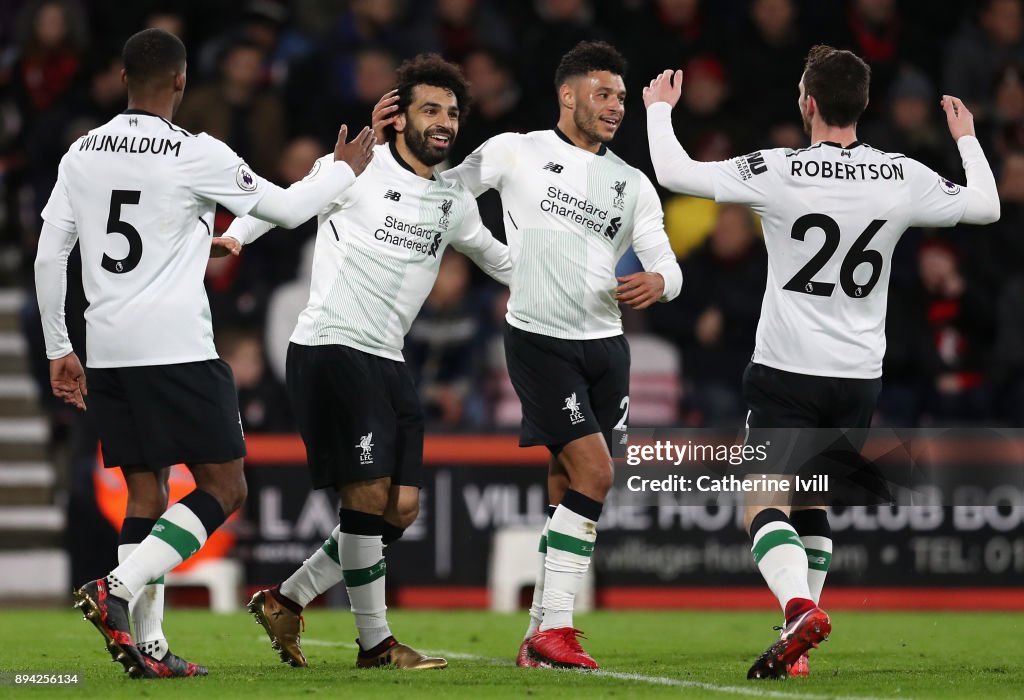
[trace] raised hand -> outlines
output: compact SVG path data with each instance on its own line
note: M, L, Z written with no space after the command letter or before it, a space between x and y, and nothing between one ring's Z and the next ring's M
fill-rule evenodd
M50 361L50 385L54 396L75 407L80 410L86 410L84 399L87 394L87 390L85 372L76 354L72 352L64 357Z
M659 300L664 296L665 284L663 276L659 273L645 272L637 272L617 279L620 284L615 291L615 298L630 307L638 310L646 308Z
M958 97L943 94L940 104L946 115L948 127L954 140L966 135L975 136L975 128L972 114Z
M374 137L374 131L369 127L364 127L352 141L346 142L348 130L346 125L341 125L334 153L335 161L344 161L351 167L356 176L360 175L372 159L375 142Z
M386 142L386 132L385 127L393 124L398 115L398 104L399 96L397 90L391 90L383 96L381 98L374 107L371 118L371 125L376 135L378 144L382 144Z
M674 108L680 98L683 80L683 70L665 70L650 82L649 86L643 89L643 100L646 108L657 102L665 102Z

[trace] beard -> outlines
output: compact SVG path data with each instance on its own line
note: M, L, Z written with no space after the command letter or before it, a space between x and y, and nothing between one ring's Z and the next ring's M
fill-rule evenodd
M455 139L455 134L448 130L438 128L429 130L431 134L437 134L449 136L448 144L443 147L436 146L428 141L428 135L426 131L420 131L414 128L407 128L404 133L406 144L413 155L423 164L432 167L444 161L447 157Z
M594 143L605 143L611 140L612 136L606 136L599 131L599 113L582 107L578 107L573 112L573 116L574 124L581 134Z

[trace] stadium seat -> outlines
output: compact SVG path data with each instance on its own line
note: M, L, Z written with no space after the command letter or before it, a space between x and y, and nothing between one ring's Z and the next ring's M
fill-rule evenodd
M232 559L220 558L201 562L189 570L179 573L170 573L165 576L165 586L170 587L174 586L191 587L206 587L210 594L210 608L215 613L231 613L240 609L239 594L243 578L243 568L240 562Z
M520 592L525 587L532 588L543 557L538 550L539 529L535 527L505 527L497 530L492 538L491 555L488 577L488 587L491 610L495 612L513 612L520 609ZM576 597L574 609L575 613L588 612L594 608L594 574L591 566Z

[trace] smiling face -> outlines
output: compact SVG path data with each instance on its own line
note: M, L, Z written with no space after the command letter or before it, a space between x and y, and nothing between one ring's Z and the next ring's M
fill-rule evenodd
M444 88L421 84L413 87L411 103L394 125L399 138L403 139L410 152L424 165L433 166L445 160L457 135L459 124L459 105L453 92Z
M587 75L574 78L567 86L573 94L572 114L575 125L579 132L594 143L606 143L614 137L624 117L626 91L622 77L607 71L591 71Z

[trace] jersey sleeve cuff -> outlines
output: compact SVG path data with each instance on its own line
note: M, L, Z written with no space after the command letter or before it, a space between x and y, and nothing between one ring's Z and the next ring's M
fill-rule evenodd
M46 355L48 360L57 360L67 356L73 352L73 348L69 340L66 344L62 344L52 349L47 348Z

